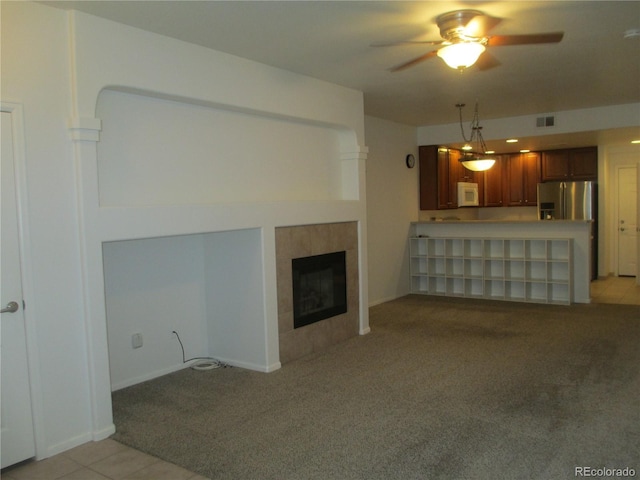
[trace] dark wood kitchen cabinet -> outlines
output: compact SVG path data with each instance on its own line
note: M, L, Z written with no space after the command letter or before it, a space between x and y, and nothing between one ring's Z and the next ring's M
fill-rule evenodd
M438 149L438 209L442 209L457 208L457 195L455 179L458 175L458 171L456 163L458 158L456 150L444 149Z
M504 186L503 186L505 178L504 170L505 162L502 155L499 155L495 157L497 162L490 169L483 172L484 193L483 198L483 206L488 207L501 207L504 203Z
M432 145L419 147L419 156L420 200L420 210L431 210L457 208L457 200L454 192L451 187L453 180L449 179L457 175L455 167L450 167L450 157L449 149Z
M504 185L504 205L511 206L537 206L537 185L540 181L540 154L535 152L529 152L527 153L516 153L503 156L505 180Z
M598 160L597 147L583 147L585 148L568 149L548 151L542 152L541 167L541 181L572 181L576 180L593 181L597 180L597 166Z
M438 169L438 146L419 146L419 196L420 210L434 210L438 209L439 170Z
M432 145L419 147L420 185L420 210L448 209L457 208L457 182L468 182L479 183L476 173L465 168L460 162L461 152L457 150Z

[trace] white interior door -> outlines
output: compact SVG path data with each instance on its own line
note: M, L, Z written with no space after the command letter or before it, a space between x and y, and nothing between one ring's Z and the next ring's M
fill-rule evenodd
M618 217L617 221L618 251L618 275L623 276L637 276L637 260L638 250L637 243L638 239L637 222L637 168L634 166L624 166L617 169L618 199Z
M0 306L2 310L0 322L0 351L1 387L0 410L0 462L2 468L35 456L35 441L31 403L29 375L27 359L26 334L23 307L21 258L17 209L16 186L13 140L12 113L2 112L0 125L1 135L0 201L1 213L0 240Z

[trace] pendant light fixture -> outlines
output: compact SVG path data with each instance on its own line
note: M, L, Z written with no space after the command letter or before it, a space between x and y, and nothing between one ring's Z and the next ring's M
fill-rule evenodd
M471 135L469 139L466 138L462 121L462 108L466 105L462 103L455 105L459 109L460 129L466 145L461 148L466 152L461 155L460 161L464 167L472 171L484 171L489 169L495 164L495 160L486 155L487 148L481 132L482 128L479 123L478 103L476 101L474 115L471 126Z

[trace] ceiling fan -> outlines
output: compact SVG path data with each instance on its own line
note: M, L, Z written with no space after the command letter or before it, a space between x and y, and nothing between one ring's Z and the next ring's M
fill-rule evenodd
M463 70L474 64L487 47L557 43L562 40L564 33L560 32L508 35L491 35L487 33L501 22L500 18L489 16L478 10L457 10L437 16L436 20L442 40L434 41L405 41L388 44L377 44L373 46L389 46L415 44L440 45L441 47L390 69L394 72L404 70L430 58L438 56L444 60L451 68ZM478 63L478 67L483 70L500 65L496 58L486 53Z

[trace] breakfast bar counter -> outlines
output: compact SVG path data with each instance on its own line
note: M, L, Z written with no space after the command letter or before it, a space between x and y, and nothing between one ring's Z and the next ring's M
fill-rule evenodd
M592 221L556 220L540 221L460 220L437 220L411 223L409 246L410 251L411 291L415 293L555 304L590 303L590 256L592 228Z

